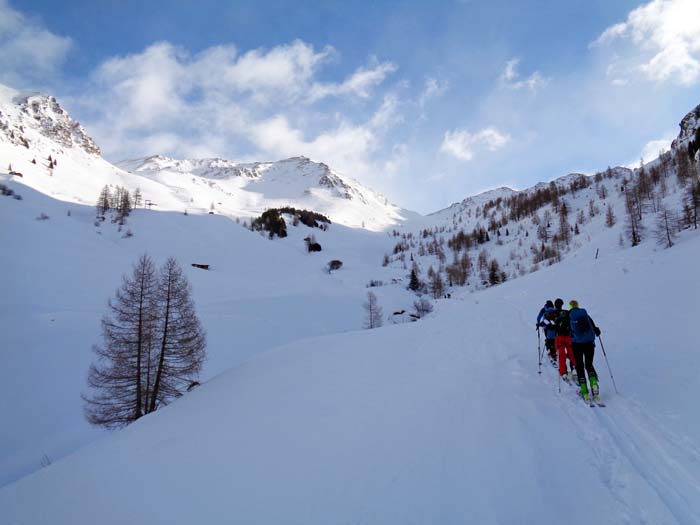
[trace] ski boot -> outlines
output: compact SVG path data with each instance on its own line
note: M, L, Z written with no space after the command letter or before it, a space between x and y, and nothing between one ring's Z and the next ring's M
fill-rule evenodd
M594 376L589 378L591 385L591 392L593 400L597 403L601 402L599 394L599 388L598 381L597 377Z
M587 383L583 382L580 385L580 394L582 398L586 403L590 403L591 401L591 397L588 390L588 386Z

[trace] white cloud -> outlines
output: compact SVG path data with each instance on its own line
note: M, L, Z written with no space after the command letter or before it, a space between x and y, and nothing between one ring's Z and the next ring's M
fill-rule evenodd
M619 43L629 44L621 57L614 61L619 63L617 70L627 75L641 74L645 78L657 82L673 81L683 85L692 85L700 83L700 2L696 0L654 0L631 11L626 21L607 28L598 39L591 43L590 47L610 46ZM613 80L620 81L619 72Z
M422 93L419 98L419 105L421 108L425 106L427 102L444 94L449 88L449 83L429 76L425 81Z
M641 158L644 162L648 162L658 157L662 151L669 151L671 143L674 138L663 138L661 139L653 140L648 142L644 147L642 151Z
M624 164L630 168L638 168L641 160L645 163L652 161L658 157L662 151L669 151L671 143L674 138L674 133L671 131L665 134L663 138L652 140L646 143L642 149L640 156L636 159Z
M543 76L539 71L534 71L532 74L525 78L521 78L517 68L521 60L517 58L513 58L506 63L506 67L501 75L501 79L502 83L512 89L518 90L523 89L527 89L534 93L544 86L548 83L548 79Z
M180 157L203 156L224 156L235 159L270 158L304 155L326 162L338 169L350 172L380 172L383 166L392 167L393 154L390 147L382 151L388 130L402 120L398 95L385 91L380 100L370 95L397 66L370 60L371 66L357 68L354 73L338 83L319 82L318 73L335 52L330 46L319 50L300 40L289 44L241 53L233 46L215 46L195 55L168 42L155 43L139 53L108 59L94 71L88 95L76 100L90 117L86 123L108 156L115 159L161 153ZM353 116L341 111L343 99L352 100ZM325 98L333 98L324 107L324 111L317 110L315 104Z
M11 8L5 0L0 0L0 82L22 88L26 85L36 82L42 83L59 72L62 65L71 46L71 39L54 34L43 27L37 22L28 18L21 13Z
M489 151L494 152L506 145L510 140L510 136L492 127L488 127L475 133L471 133L466 130L459 130L447 131L444 136L440 147L440 151L448 154L462 161L468 161L472 159L477 152L485 149Z
M334 96L353 95L362 98L369 98L372 88L383 82L388 75L394 72L398 69L396 65L389 62L377 64L371 68L360 67L349 77L340 83L317 83L312 86L310 98L313 101L330 96Z

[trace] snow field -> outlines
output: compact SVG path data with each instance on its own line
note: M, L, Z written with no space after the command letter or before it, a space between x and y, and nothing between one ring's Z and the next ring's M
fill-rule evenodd
M697 315L700 283L687 277L700 253L698 238L687 234L674 249L655 253L650 246L614 252L615 234L601 240L601 256L580 252L568 262L485 291L440 302L435 314L419 323L305 339L253 357L164 409L90 445L79 452L0 491L0 505L12 523L88 523L98 511L104 523L144 522L345 523L563 523L580 524L697 523L700 519L700 454L696 444L700 433L693 402L686 394L700 387L691 345L693 320ZM614 395L600 349L595 356L606 408L588 408L568 386L558 395L556 374L548 365L538 377L534 320L543 300L557 296L578 299L599 325L621 394ZM672 303L674 330L646 330L666 318Z

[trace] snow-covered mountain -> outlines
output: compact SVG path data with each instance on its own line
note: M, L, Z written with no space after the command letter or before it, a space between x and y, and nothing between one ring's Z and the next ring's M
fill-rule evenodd
M392 204L383 196L365 187L358 182L335 172L327 165L301 157L272 162L241 164L222 159L202 159L174 160L159 155L122 162L117 167L101 157L99 148L81 125L74 121L52 96L21 93L0 84L0 161L5 169L21 174L23 184L64 201L83 204L94 204L104 185L122 186L131 191L139 188L144 198L161 210L194 213L213 212L235 218L255 217L270 207L288 206L322 213L341 225L380 231L416 215Z
M183 202L183 206L204 209L208 207L230 216L246 217L258 215L268 208L288 206L316 211L330 217L334 222L353 227L361 227L377 231L404 221L407 217L415 215L389 203L385 197L365 187L356 181L339 175L323 163L314 162L304 157L297 157L275 162L263 162L240 164L224 159L195 159L177 160L158 155L151 157L120 162L119 166L132 173L157 181L170 188L176 189L180 195L190 196L190 202Z

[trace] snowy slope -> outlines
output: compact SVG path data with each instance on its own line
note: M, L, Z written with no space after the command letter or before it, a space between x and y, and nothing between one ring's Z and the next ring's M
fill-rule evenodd
M172 405L1 491L0 508L10 524L92 523L97 515L102 523L400 523L687 524L700 523L700 430L694 399L687 395L700 387L693 328L699 309L700 281L686 278L700 254L700 238L686 234L674 251L654 252L649 244L634 250L619 249L614 233L600 239L606 255L598 260L583 252L569 261L495 288L442 303L434 316L420 323L311 339L288 345L255 358L217 378ZM548 365L538 377L534 318L544 298L559 295L578 298L602 328L607 351L621 394L615 396L599 349L596 362L608 408L592 409L580 402L568 385L558 395L555 372ZM666 314L673 304L673 330L662 329Z
M1 180L24 198L20 201L0 196L0 267L5 278L0 301L0 331L4 337L5 362L0 369L0 407L5 423L0 430L0 485L39 468L43 453L56 460L96 436L83 419L80 393L85 387L85 374L92 358L91 345L99 341L99 321L120 280L140 254L147 251L160 263L173 254L180 261L193 285L195 300L209 338L209 356L202 376L207 379L259 352L304 337L356 329L361 326L367 284L372 278L387 281L403 277L403 272L378 265L391 240L387 235L333 224L327 231L289 226L289 237L270 241L222 216L134 210L123 229L108 221L94 227L94 208L58 201L1 176ZM409 308L414 298L401 287L384 287L376 290L387 312ZM313 232L324 251L308 255L303 238ZM330 258L344 261L342 270L330 276L322 270ZM190 268L191 263L211 264L210 272ZM50 217L43 222L35 219L43 213ZM132 231L134 237L124 238L126 228Z

